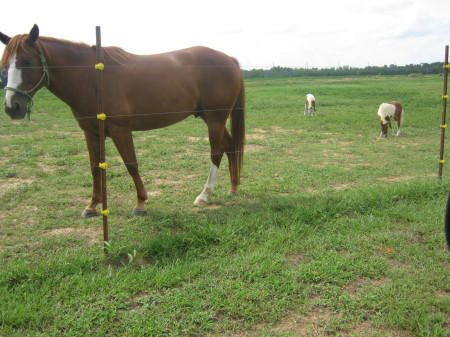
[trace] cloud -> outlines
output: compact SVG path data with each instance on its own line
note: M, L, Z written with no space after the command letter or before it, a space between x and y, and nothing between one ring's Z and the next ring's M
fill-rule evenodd
M102 45L117 45L133 53L142 54L157 53L197 45L206 45L230 54L239 59L243 66L270 66L274 65L297 67L309 66L326 67L344 65L356 66L413 63L418 62L434 62L442 59L443 46L450 43L450 1L434 0L378 0L374 2L363 2L359 0L343 0L339 1L317 0L308 3L296 0L259 1L255 2L232 0L218 3L205 0L149 2L134 0L128 0L125 7L103 0L93 2L82 0L70 7L70 16L60 15L68 9L61 5L51 12L46 9L51 4L50 0L33 1L23 0L22 5L28 9L19 21L12 16L5 15L0 24L0 31L11 35L28 32L34 23L39 23L43 35L95 44L95 25L102 26Z

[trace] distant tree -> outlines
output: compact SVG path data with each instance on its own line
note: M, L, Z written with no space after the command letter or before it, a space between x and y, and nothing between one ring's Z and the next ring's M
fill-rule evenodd
M299 68L279 67L279 66L268 69L260 69L244 70L243 73L245 78L263 78L286 77L304 77L327 76L356 76L379 75L397 75L420 74L441 74L443 63L441 62L436 62L431 64L425 63L414 65L413 64L402 66L398 66L394 64L381 66L369 66L362 68L351 67L347 65L345 66L326 68Z

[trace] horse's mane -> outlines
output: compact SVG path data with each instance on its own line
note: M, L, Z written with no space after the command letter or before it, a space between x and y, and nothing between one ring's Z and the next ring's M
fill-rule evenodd
M129 58L131 54L119 47L102 47L102 56L105 61L110 61L107 63L112 63L120 66L125 64ZM92 48L96 48L94 45Z
M131 54L118 47L102 47L102 56L103 60L111 65L124 65ZM9 62L11 58L21 46L27 42L29 36L27 33L22 35L18 35L12 38L8 43L7 48L5 48L3 55L0 61L0 67L9 67ZM44 53L50 53L48 46L51 43L57 43L74 46L80 48L92 49L94 53L96 49L96 46L90 46L87 44L49 37L39 37L36 43L39 50Z
M25 35L18 35L12 38L8 43L7 48L4 49L4 52L2 57L0 61L0 67L9 67L9 62L12 57L16 52L21 45L27 40L28 36L28 34L23 34Z

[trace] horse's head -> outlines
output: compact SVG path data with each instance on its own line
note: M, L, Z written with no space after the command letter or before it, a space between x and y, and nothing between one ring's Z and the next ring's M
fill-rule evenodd
M378 118L380 123L381 128L381 132L380 137L382 137L387 138L388 132L388 128L392 127L391 126L390 118L391 117L387 116L383 118L379 115L378 114Z
M43 86L48 82L48 71L45 59L42 54L38 51L37 41L39 36L39 29L37 25L34 25L29 34L19 35L12 38L0 32L0 41L6 45L1 61L0 65L6 68L8 77L5 99L5 112L13 119L21 119L31 112L32 100L33 95Z
M381 132L380 137L388 138L387 137L388 131L388 127L390 125L387 123L383 124L381 121L380 126L381 124Z

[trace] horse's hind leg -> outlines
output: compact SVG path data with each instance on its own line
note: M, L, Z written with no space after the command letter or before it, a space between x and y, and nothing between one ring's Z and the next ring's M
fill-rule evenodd
M396 122L397 124L397 131L396 136L400 136L400 130L401 120L399 119L398 118Z
M134 182L137 193L137 204L132 211L132 215L140 215L145 213L145 202L148 198L147 193L144 186L138 170L138 166L132 135L130 130L125 130L121 128L116 129L118 130L111 130L111 137L118 151L121 156L126 167Z
M237 155L233 150L233 140L231 136L227 130L225 130L225 136L223 142L223 150L226 154L228 158L229 166L230 179L231 183L231 187L229 191L229 194L233 194L237 192L237 189L240 182L240 178L239 173L234 168L238 167L237 166L236 159L236 155Z
M213 193L218 171L224 153L227 150L223 148L222 144L224 140L225 132L225 122L222 121L208 124L207 118L202 114L201 117L206 122L208 126L209 138L211 149L211 160L212 164L207 181L202 191L199 196L195 199L194 204L204 204L208 203L208 199L209 195Z
M194 204L198 205L199 204L207 204L209 195L213 193L218 170L219 166L213 163L210 170L208 178L203 190L202 191L199 196L195 199Z

